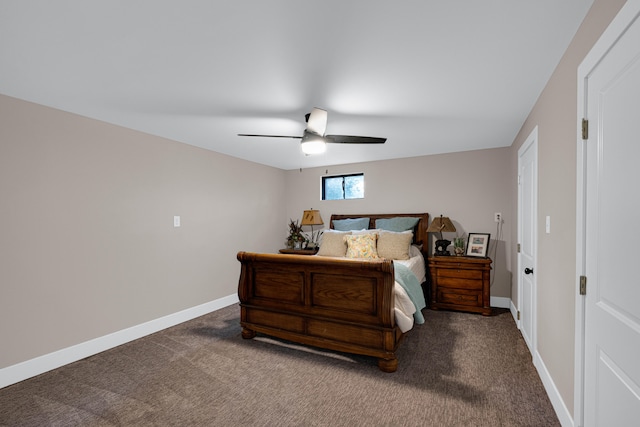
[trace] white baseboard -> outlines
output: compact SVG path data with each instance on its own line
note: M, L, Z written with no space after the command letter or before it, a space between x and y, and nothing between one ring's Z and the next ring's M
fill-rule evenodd
M520 328L520 321L518 318L518 310L514 304L513 305L513 301L510 301L510 304L508 308L509 308L518 328L519 330Z
M565 404L543 361L538 352L536 352L533 362L542 381L544 387L561 424L564 427L574 426L573 418Z
M492 297L494 296L490 297L490 303L491 307L506 308L510 308L511 303L511 299L510 298L502 297Z
M13 384L93 355L173 326L239 302L238 296L234 294L150 321L72 346L7 367L0 369L0 388Z

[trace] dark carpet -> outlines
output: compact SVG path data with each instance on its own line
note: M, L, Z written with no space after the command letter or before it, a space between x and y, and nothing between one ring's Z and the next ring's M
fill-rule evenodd
M492 317L453 312L424 310L426 324L417 326L405 336L398 352L399 370L392 374L380 372L374 358L337 353L298 345L260 335L252 340L243 340L240 335L239 307L234 305L0 390L0 425L5 426L405 426L554 426L560 425L531 360L531 356L509 312L501 309Z

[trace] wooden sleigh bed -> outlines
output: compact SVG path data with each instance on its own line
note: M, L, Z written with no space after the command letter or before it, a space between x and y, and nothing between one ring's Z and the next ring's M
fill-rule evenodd
M242 337L249 340L260 333L303 344L338 351L377 357L379 368L385 372L395 372L398 364L396 352L403 336L394 316L394 285L395 281L393 261L386 259L372 261L329 257L239 252L236 257L242 263L238 290L241 312ZM332 222L343 219L369 217L369 229L375 228L376 220L400 217L416 217L420 218L413 231L413 244L422 245L426 260L428 213L414 214L336 215L331 216L330 228L334 228Z

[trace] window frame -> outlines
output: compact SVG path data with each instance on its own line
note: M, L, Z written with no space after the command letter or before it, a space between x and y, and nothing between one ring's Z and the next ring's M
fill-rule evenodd
M326 175L321 177L321 201L348 200L357 200L365 198L364 193L364 172L358 172L356 173L339 174L331 175ZM345 188L345 178L356 176L362 176L363 192L362 197L354 198L347 198ZM326 183L327 179L334 179L336 178L342 178L342 193L343 197L336 199L326 199Z

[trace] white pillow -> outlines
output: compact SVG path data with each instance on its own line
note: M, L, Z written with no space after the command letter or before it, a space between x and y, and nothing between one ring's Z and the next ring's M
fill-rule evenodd
M411 245L410 250L410 258L416 257L417 256L423 256L422 251L422 245Z
M353 235L372 234L377 234L382 230L376 229L364 229L360 230L353 230L352 233Z

